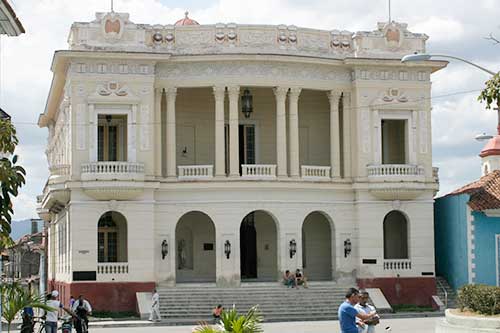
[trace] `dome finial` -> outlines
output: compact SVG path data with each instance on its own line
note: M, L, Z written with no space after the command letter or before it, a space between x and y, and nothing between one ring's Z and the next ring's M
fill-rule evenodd
M189 13L188 11L185 11L185 17L187 20Z

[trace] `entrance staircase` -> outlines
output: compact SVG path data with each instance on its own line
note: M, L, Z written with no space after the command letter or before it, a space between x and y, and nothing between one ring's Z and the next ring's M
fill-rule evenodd
M445 278L437 275L436 280L437 295L446 307L447 308L455 308L458 306L457 299L457 295L455 291L450 286ZM447 307L445 302L447 297ZM444 289L445 291L446 289L446 297L445 294Z
M243 314L254 305L258 305L265 322L290 321L332 320L337 318L337 312L339 305L345 300L345 292L350 286L339 285L333 282L311 282L308 289L300 288L288 288L275 282L265 283L257 282L253 283L244 283L238 288L218 288L213 284L178 284L175 288L170 287L158 286L158 291L160 295L160 312L164 321L178 325L187 325L196 324L203 321L210 323L213 321L211 313L215 305L222 304L225 309L231 309L234 304L239 313Z

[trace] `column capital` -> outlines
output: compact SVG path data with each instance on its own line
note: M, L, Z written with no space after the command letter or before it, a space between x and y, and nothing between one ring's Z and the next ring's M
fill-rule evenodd
M273 89L274 95L275 93L276 98L286 98L286 94L288 93L289 88L283 87L274 87Z
M177 94L177 88L175 87L167 87L169 88L165 88L165 90L167 97L175 97Z
M212 89L213 89L213 93L216 99L222 99L225 93L226 89L224 86L213 86Z
M338 90L332 90L327 92L327 95L330 101L330 103L338 102L340 98L342 95L342 91Z
M240 92L240 87L238 86L229 86L231 87L227 87L228 93L228 94L230 97L239 96Z
M291 99L298 99L300 95L302 88L290 88L289 95Z

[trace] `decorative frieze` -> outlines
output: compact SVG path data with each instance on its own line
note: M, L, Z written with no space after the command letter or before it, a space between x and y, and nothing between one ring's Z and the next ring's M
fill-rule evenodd
M98 62L94 61L79 61L71 64L71 72L81 74L122 74L149 75L154 74L154 65L127 61L128 62L118 61L114 62L108 61L104 62L102 61Z
M383 80L406 81L430 81L430 74L426 72L418 71L403 71L383 69L359 69L359 68L353 71L352 76L353 80Z

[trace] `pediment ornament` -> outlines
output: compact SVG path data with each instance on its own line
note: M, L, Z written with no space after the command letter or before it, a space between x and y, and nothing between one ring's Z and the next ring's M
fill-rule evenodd
M109 83L103 84L97 86L97 93L102 96L109 96L114 94L115 95L121 97L126 96L129 94L129 90L127 86L125 85L121 85L114 81L110 81Z
M101 22L102 28L102 32L105 38L111 41L116 41L120 40L123 34L125 24L123 20L118 13L112 12L107 14L103 17Z
M396 102L404 103L408 102L408 98L402 90L397 88L389 88L388 90L383 93L382 100L383 101L387 103Z

